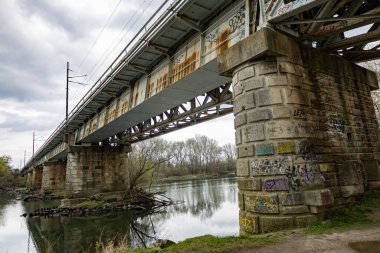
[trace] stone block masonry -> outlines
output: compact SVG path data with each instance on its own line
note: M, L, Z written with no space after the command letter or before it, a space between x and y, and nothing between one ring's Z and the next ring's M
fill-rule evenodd
M109 147L91 146L87 147L83 146L70 146L67 159L65 190L66 195L70 197L83 197L102 192L124 190L128 189L127 155L130 150L130 146L124 145L126 146L114 147Z
M380 148L377 134L378 126L370 93L377 85L375 74L342 58L330 55L302 45L282 34L268 28L264 28L225 51L218 57L219 69L223 75L232 76L233 83L236 142L238 153L237 167L241 231L249 233L260 233L304 226L321 218L326 210L354 200L356 196L364 192L368 185L380 185Z
M41 187L41 191L44 192L54 192L63 191L65 187L66 169L66 162L62 161L56 161L54 162L45 162L43 165L42 183Z
M31 189L37 190L41 189L42 181L43 170L42 166L37 166L32 169L32 170L28 172L27 179L27 187Z

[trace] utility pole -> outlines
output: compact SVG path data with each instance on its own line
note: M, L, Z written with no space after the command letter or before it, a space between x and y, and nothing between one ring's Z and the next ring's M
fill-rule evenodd
M24 150L24 166L25 168L26 155L26 150Z
M66 80L66 112L65 129L65 140L63 141L68 142L68 101L69 85L68 87L69 83L69 62L67 62Z
M76 83L82 85L89 85L86 83L78 82L70 80L71 79L79 77L84 77L88 75L84 75L70 76L70 71L72 71L69 67L69 62L67 62L66 77L66 110L65 129L65 134L64 141L68 143L69 143L69 139L68 122L68 117L69 113L68 108L69 87L69 83Z

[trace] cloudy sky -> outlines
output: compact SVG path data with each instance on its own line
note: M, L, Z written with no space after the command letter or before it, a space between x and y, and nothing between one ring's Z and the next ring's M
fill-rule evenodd
M27 160L32 156L32 133L36 132L36 150L65 117L65 92L66 62L70 61L70 68L80 74L86 74L89 76L79 81L93 84L136 32L163 2L163 0L55 0L9 0L3 1L0 11L0 155L6 154L12 156L14 167L19 167L23 162L25 150ZM204 134L217 140L222 144L234 141L233 117L231 115L169 134L163 137L169 140L181 140L192 137L196 134ZM70 87L70 99L69 108L73 108L89 87L73 84Z

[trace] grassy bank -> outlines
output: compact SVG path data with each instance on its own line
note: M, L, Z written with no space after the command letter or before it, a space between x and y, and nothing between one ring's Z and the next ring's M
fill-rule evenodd
M327 215L328 219L326 221L318 223L304 229L300 229L292 231L270 234L246 236L235 236L219 237L208 235L198 237L190 238L176 244L170 246L164 249L157 248L141 249L129 249L125 246L113 247L111 243L99 252L106 253L151 253L156 252L161 253L179 253L198 252L202 253L211 252L238 252L281 241L296 235L301 236L312 233L320 234L351 229L364 228L372 226L378 226L380 223L380 190L367 193L363 196L353 205L337 210L330 211Z
M331 211L327 213L327 221L310 226L305 229L305 233L325 233L330 232L336 230L344 230L364 226L375 225L380 224L379 220L374 217L371 217L371 213L375 210L373 209L380 207L380 190L375 190L365 194L359 198L357 202L347 207Z

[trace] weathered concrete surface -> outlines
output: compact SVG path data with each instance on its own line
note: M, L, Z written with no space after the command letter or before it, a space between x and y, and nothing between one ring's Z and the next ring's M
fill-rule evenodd
M255 226L241 226L242 231L251 232L268 232L307 224L303 218L315 214L319 217L323 217L323 213L331 207L338 206L354 201L356 196L364 191L369 183L373 186L380 181L380 176L378 162L380 158L380 148L377 134L378 126L370 93L371 89L377 88L376 74L338 57L328 55L315 49L304 46L278 32L268 29L262 29L221 54L218 59L220 73L233 76L234 108L237 152L238 150L237 170L239 193L240 219L255 216Z
M130 152L130 146L109 147L91 146L87 147L81 146L70 146L67 158L66 178L65 187L65 192L67 196L76 197L86 196L102 192L124 190L128 188L127 153Z
M52 192L63 191L65 187L66 169L66 162L61 161L57 161L55 162L45 162L43 165L43 171L42 180L41 191L44 192Z

